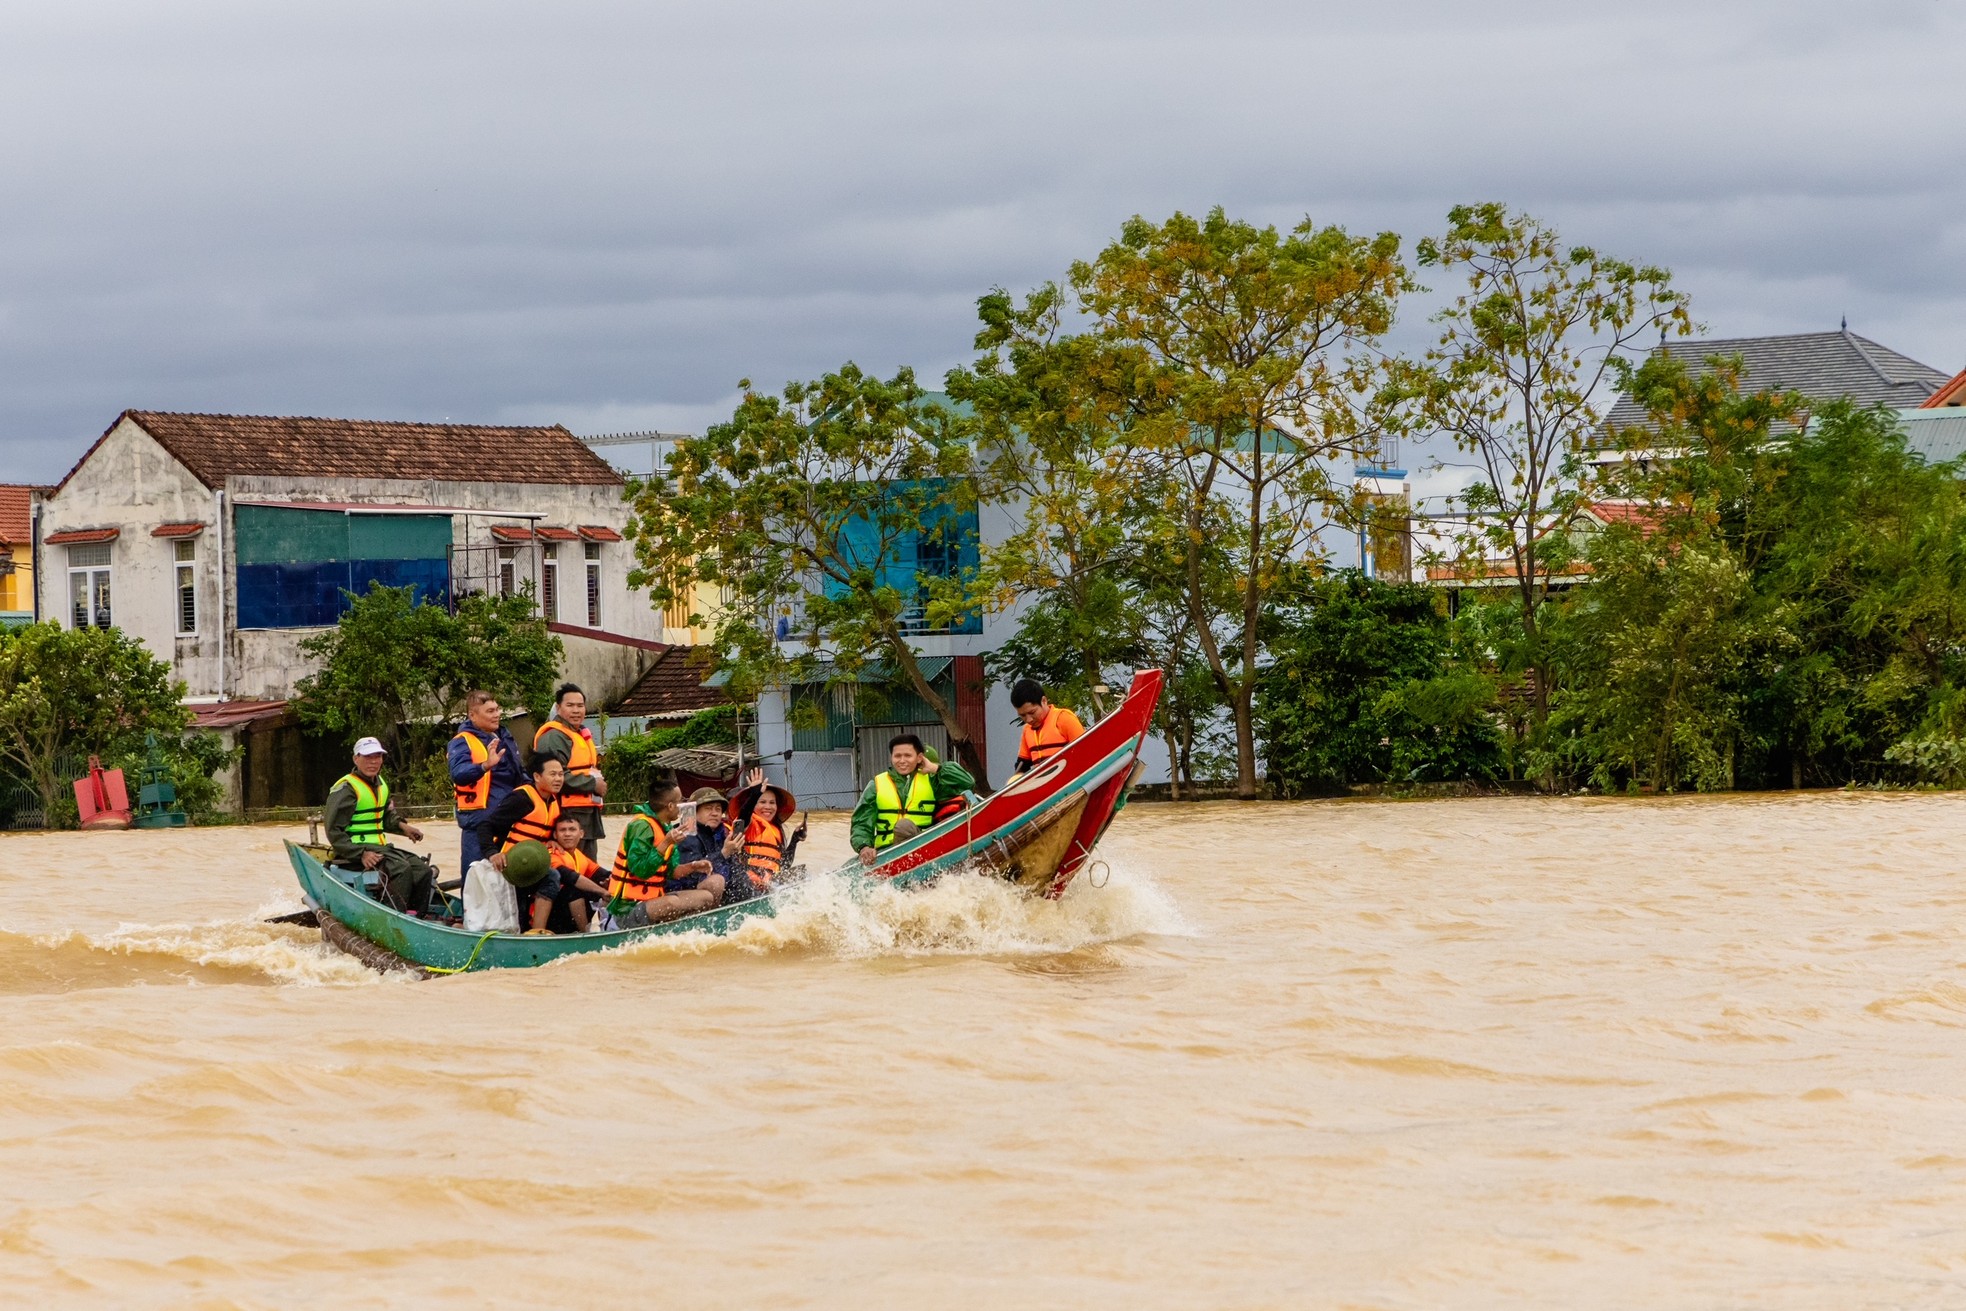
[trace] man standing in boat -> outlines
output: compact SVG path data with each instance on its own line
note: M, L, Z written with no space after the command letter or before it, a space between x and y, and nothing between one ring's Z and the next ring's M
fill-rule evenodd
M911 838L934 823L936 812L945 803L974 787L974 778L956 762L940 763L924 753L923 742L913 733L899 735L890 740L890 767L867 785L851 817L851 839L863 863L872 864L886 847Z
M1011 692L1012 703L1023 725L1019 755L1012 774L1022 774L1042 764L1071 742L1084 734L1085 728L1072 710L1053 705L1038 681L1026 678L1015 683Z
M394 806L387 781L380 775L387 751L376 737L362 737L353 748L353 770L335 783L323 804L323 816L334 863L340 867L378 872L381 881L378 891L384 901L404 911L420 915L427 909L435 874L427 860L418 854L387 844L384 833L396 833L420 843L424 835L420 829L401 820Z
M448 745L447 756L448 770L455 789L455 805L460 836L460 872L468 871L473 864L491 854L480 841L481 828L486 816L527 780L519 748L509 732L502 725L502 706L488 691L474 690L466 697L466 721Z
M585 836L580 848L591 859L598 859L598 839L604 835L602 816L607 783L598 765L598 753L590 731L584 725L586 706L583 690L570 682L561 686L556 694L553 717L536 731L533 751L560 761L566 774L561 802L563 810L581 820Z

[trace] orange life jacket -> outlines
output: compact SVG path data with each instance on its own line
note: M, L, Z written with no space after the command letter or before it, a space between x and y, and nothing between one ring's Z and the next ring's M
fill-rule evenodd
M552 845L549 849L550 864L568 874L567 884L570 889L573 878L586 877L598 884L603 874L598 863L577 848L566 850Z
M747 825L744 844L747 874L756 882L768 886L779 872L782 863L784 843L783 831L776 823L754 815Z
M491 771L488 767L474 784L466 785L454 785L456 810L459 814L485 810L487 806L491 787ZM467 731L460 731L452 740L465 739L473 763L483 765L489 761L489 750L481 738Z
M534 784L528 783L515 790L530 797L532 806L528 814L513 823L500 850L509 851L520 842L534 840L550 845L553 829L561 808L560 798L556 797L550 799L543 797Z
M1033 766L1041 765L1072 741L1083 735L1085 729L1072 710L1053 706L1037 728L1027 725L1023 729L1020 744L1020 759L1027 761Z
M667 843L663 868L651 877L637 876L630 871L628 861L628 839L636 824L649 824L657 848L663 848L667 837L654 820L646 815L637 815L629 822L620 839L608 886L610 900L616 902L641 902L664 896L667 875L676 867L676 848L673 842Z
M557 730L565 734L571 741L570 753L566 764L566 774L569 781L578 776L591 776L597 766L598 758L593 742L584 729L576 729L555 718L540 726L535 735L534 752L539 751L545 734L550 730ZM569 790L563 792L561 804L564 809L600 808L605 802L591 793L579 793Z

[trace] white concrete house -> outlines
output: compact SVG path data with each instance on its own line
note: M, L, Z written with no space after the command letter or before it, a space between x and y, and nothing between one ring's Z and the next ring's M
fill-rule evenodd
M412 584L436 599L476 590L533 588L567 649L566 674L604 701L625 692L661 650L662 618L626 586L631 559L622 476L561 427L518 427L132 412L122 413L45 499L40 518L39 610L69 627L117 625L170 663L193 701L283 701L310 668L299 643L336 622L346 589Z

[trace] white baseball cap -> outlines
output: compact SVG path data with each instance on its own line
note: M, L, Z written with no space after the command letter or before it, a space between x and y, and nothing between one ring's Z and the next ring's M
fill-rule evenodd
M360 739L355 745L353 754L357 756L379 754L387 754L386 750L378 738L371 735Z

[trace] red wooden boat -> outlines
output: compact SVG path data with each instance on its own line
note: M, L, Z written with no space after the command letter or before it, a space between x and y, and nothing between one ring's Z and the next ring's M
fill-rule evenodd
M889 848L867 873L908 884L965 864L994 872L1045 898L1057 898L1087 862L1092 850L1126 800L1128 790L1140 771L1139 754L1151 727L1162 684L1161 670L1138 672L1122 704L1042 765L1012 780L1001 791L911 839Z

